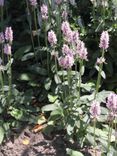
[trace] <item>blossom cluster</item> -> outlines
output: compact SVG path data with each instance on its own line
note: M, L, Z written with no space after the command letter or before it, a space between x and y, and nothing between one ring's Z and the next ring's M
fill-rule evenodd
M4 44L4 53L8 55L11 55L11 45L13 41L13 31L11 27L6 27L5 32L0 32L0 44Z
M30 4L35 7L37 6L37 0L29 0Z
M0 0L0 6L2 6L3 8L4 4L4 0Z
M105 50L107 50L109 46L109 36L108 31L103 31L101 35L99 47Z
M107 99L107 101L106 105L110 112L110 113L114 116L112 117L117 116L117 94L113 93L110 93Z
M41 15L43 20L47 20L48 18L48 8L46 4L43 4L41 7Z
M52 30L48 32L48 40L51 46L53 46L57 44L57 40L55 32Z
M100 116L101 112L100 103L95 100L91 103L90 112L91 116L96 119Z

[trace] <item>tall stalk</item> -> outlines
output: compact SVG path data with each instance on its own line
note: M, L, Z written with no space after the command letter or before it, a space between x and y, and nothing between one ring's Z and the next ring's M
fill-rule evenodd
M0 12L1 24L1 30L3 33L3 28L4 16L3 18L4 14L4 10L2 9L4 9L2 5L0 8ZM1 44L2 54L2 61L4 65L4 56L3 47L3 43Z
M28 0L26 0L27 9L28 15L28 20L30 32L31 37L32 47L34 52L35 60L37 63L37 59L36 55L34 42L32 30L31 17L30 13Z
M37 21L36 8L34 8L34 20L36 32L38 45L40 48L40 42L38 32L38 26Z
M45 19L44 25L44 29L45 39L45 43L46 49L48 47L47 40L47 30L46 29L47 25L47 21ZM49 73L49 54L47 49L47 65L48 75Z
M108 143L107 154L109 152L110 148L111 138L113 126L113 120L112 123L109 124L109 128L108 137Z
M4 96L4 84L3 80L2 69L0 69L0 81L1 83L2 93Z
M96 126L96 117L94 120L94 148L95 156L96 156L96 132L95 134Z
M80 101L81 91L81 84L82 76L82 72L83 60L80 60L79 64L80 62L79 71L79 78L78 91L78 97Z
M97 94L99 90L101 79L101 73L103 68L103 64L102 62L99 66L98 76L97 80L95 93L94 98L95 99ZM103 48L102 57L103 59L104 57L105 52Z
M11 98L12 92L12 73L11 64L12 64L11 60L11 56L12 55L8 56L9 68L9 78L8 76L9 84L9 90L8 97L9 103Z

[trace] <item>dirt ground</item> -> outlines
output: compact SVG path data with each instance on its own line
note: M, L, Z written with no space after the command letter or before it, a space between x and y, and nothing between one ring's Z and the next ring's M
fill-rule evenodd
M45 136L42 132L34 133L32 131L30 127L27 127L22 129L22 131L14 132L13 131L13 135L5 142L1 145L0 146L0 156L67 156L66 152L66 148L70 148L75 150L79 150L78 144L72 144L64 139L62 134L52 134L52 136ZM85 148L80 151L84 153L84 156L94 156L94 152L89 148ZM100 152L98 150L97 155L97 156L101 156Z
M30 128L26 128L19 136L11 137L7 142L0 146L0 156L66 156L65 145L62 136L58 135L51 139L46 139L42 133L33 133L28 129Z

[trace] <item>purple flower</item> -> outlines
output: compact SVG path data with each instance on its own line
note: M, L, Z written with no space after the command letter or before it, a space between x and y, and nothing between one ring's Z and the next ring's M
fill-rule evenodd
M62 48L62 53L64 54L68 54L70 50L69 46L66 44L64 44Z
M2 6L3 8L4 4L4 0L0 0L0 6Z
M99 58L97 58L97 60L96 64L100 64L105 63L105 58L101 57Z
M59 5L61 4L62 0L56 0L56 4Z
M0 34L0 45L2 42L3 44L5 40L4 36L4 33L2 31Z
M72 33L73 38L73 42L76 43L79 41L79 32L77 31L73 31L73 35Z
M69 55L67 55L65 56L63 58L63 56L58 59L59 64L62 68L67 69L71 68L72 67L74 63L74 59L73 56Z
M41 13L42 19L46 20L47 18L48 20L48 9L47 5L43 4L41 7Z
M53 46L57 43L57 41L56 34L55 34L53 30L52 30L48 32L48 40L52 47Z
M103 31L101 35L99 47L105 50L107 50L107 49L109 46L109 36L108 31Z
M67 36L69 32L71 32L70 24L66 21L62 23L61 28L62 31L65 36Z
M71 50L67 44L64 44L62 48L62 51L63 55L68 55L73 56L74 54L72 50Z
M77 44L76 52L76 56L77 54L79 58L83 60L87 60L86 61L88 60L87 57L88 54L87 49L85 46L84 42L80 40L79 40Z
M5 44L4 47L4 53L8 55L11 55L11 45L7 44Z
M91 103L90 112L90 113L92 117L97 119L100 115L101 113L100 103L96 101L94 101Z
M37 6L37 0L29 0L31 5L35 7Z
M113 93L110 93L107 99L107 101L106 105L108 109L114 113L117 113L117 94Z
M7 27L5 31L5 39L11 43L12 43L13 39L13 31L11 27Z
M67 11L64 10L62 13L62 18L65 20L67 20L68 15Z

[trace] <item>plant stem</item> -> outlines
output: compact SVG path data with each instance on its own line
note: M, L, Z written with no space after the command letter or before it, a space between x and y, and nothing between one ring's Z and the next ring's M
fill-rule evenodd
M2 71L0 69L0 79L1 83L2 93L4 96L4 84L2 75Z
M80 101L81 91L81 84L82 74L82 70L83 60L80 61L79 74L79 78L78 91L78 97Z
M68 83L69 93L69 97L70 95L71 83L71 69L68 69L67 73L68 77Z
M113 125L113 120L112 123L109 123L109 127L108 138L108 143L107 154L109 152L110 148L111 138ZM111 125L112 125L112 126L111 127Z
M99 90L101 78L101 74L103 67L103 63L99 65L98 77L97 80L95 93L94 98L95 99L97 94ZM103 48L102 57L103 58L105 53L104 49Z
M3 10L3 6L0 7L1 13L0 12L1 16L1 29L3 32L3 20L4 22L3 18L4 14Z
M36 11L34 7L34 19L36 32L38 45L40 48L40 43L39 39L38 30L37 20Z
M94 146L95 156L96 156L96 136L95 132L96 128L96 117L94 120Z
M10 101L12 93L12 76L11 63L11 56L12 55L8 56L8 61L10 65L9 66L9 79L8 77L9 81L9 91L8 96L9 104L10 102Z
M45 43L46 49L48 47L47 42L47 33L46 29L47 23L45 19ZM47 50L47 65L48 75L49 73L49 54Z
M28 15L28 20L30 32L31 38L32 46L34 53L36 63L37 61L37 59L35 49L34 41L32 31L31 21L31 17L29 7L28 1L26 0L27 9Z
M117 147L117 118L115 116L115 150Z

